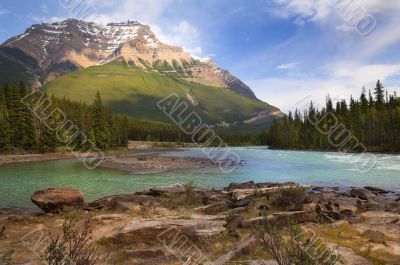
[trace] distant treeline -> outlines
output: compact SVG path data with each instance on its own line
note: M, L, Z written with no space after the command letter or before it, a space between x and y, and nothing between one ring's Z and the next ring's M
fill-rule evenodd
M98 92L91 106L84 103L74 102L64 98L48 97L45 93L44 95L51 103L51 109L60 109L65 115L80 131L79 137L69 135L68 126L63 126L64 132L57 132L67 138L72 137L71 141L68 145L80 150L90 147L89 142L94 144L98 149L105 150L127 146L128 140L141 141L168 142L192 142L192 136L184 134L176 125L160 122L137 120L125 116L113 114L102 102L101 96ZM21 82L20 84L6 84L0 87L0 151L22 151L47 153L55 151L57 147L65 146L65 144L57 139L56 131L49 128L60 128L59 121L48 119L44 122L35 115L22 100L26 96L32 92ZM227 143L235 145L254 142L255 133L242 134L226 133L218 133Z
M365 147L370 151L400 151L400 99L395 92L391 94L384 90L382 83L378 81L373 92L368 92L363 88L361 95L358 99L350 98L349 103L344 100L338 102L334 105L331 98L327 97L326 104L322 109L318 109L311 103L307 110L302 113L296 110L294 114L291 113L281 120L276 121L259 135L259 140L261 144L270 146L274 148L295 149L310 149L333 150L341 149L345 151L365 151Z

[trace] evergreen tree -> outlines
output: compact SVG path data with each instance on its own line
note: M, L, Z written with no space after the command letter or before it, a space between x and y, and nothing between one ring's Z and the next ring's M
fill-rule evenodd
M44 123L40 123L39 128L39 139L38 144L39 150L41 153L45 153L54 152L57 144L57 140L56 138L55 131L50 130Z
M103 150L107 149L110 145L110 133L109 128L107 122L105 109L102 102L101 97L99 92L97 92L96 95L94 102L92 106L92 127L95 139L96 147L102 150Z
M33 149L36 145L36 134L35 123L33 114L29 109L27 105L21 104L20 109L19 122L20 132L22 136L21 140L21 144L22 148L29 150ZM26 96L28 92L27 89L23 83L21 82L19 86L20 103L21 102L22 104L22 98Z
M374 92L375 98L375 102L378 108L380 108L382 107L384 103L384 99L385 95L382 83L381 83L379 79L376 84L375 90Z

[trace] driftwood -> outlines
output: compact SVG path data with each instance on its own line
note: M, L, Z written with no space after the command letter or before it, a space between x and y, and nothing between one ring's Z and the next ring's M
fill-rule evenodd
M241 200L253 195L260 194L266 194L275 192L282 189L286 189L295 187L310 188L310 186L308 185L304 185L300 186L296 185L284 185L286 186L281 186L265 188L253 189L236 189L229 191L223 191L224 194L226 194L230 195L232 199L237 200Z

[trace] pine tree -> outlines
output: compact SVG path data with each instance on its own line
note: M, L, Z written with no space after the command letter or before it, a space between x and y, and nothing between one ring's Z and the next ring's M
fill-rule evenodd
M35 123L33 113L29 110L28 106L24 105L21 100L27 95L27 89L23 83L20 83L19 88L20 101L22 104L20 105L19 126L21 134L22 134L21 143L22 148L29 150L33 149L36 145L36 134Z
M94 102L92 106L92 127L95 139L95 141L96 147L102 150L109 148L110 144L110 134L107 122L105 109L102 102L101 97L99 92L97 92L96 95Z
M384 98L385 96L384 91L382 83L381 83L379 79L376 84L375 91L374 90L375 99L375 103L378 108L381 108L383 105L385 101L384 102Z
M39 150L41 153L45 153L54 152L57 144L57 140L56 138L55 131L51 131L45 124L41 123L40 122L39 129L39 139L38 144Z
M10 127L7 118L7 114L5 109L4 106L2 110L0 110L0 149L3 150L8 150L12 149L10 135Z

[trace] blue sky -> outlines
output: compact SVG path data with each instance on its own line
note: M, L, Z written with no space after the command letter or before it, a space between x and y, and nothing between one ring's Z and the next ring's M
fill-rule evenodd
M89 14L85 15L84 19L104 23L111 21L136 20L149 25L160 39L165 42L182 46L195 55L212 58L216 63L229 70L250 86L259 98L286 111L296 109L296 103L308 96L315 101L322 102L327 94L337 99L346 98L352 94L358 96L362 87L373 88L375 81L381 79L389 91L400 90L400 1L366 0L344 0L346 5L339 6L340 0L205 0L201 1L185 0L40 0L33 1L15 0L1 0L0 5L0 42L21 33L32 24L57 21L72 17L80 18L73 8L77 3L91 7ZM362 29L362 22L376 22L376 26Z

